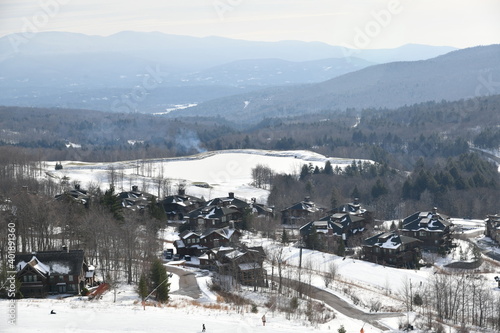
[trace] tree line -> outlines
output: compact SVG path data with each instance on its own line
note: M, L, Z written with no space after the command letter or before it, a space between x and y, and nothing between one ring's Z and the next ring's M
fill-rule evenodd
M391 168L388 164L374 163L353 160L352 163L343 168L337 167L333 168L330 162L326 162L324 168L314 167L310 164L304 164L296 174L274 174L269 178L267 186L271 188L268 202L279 211L308 197L318 204L328 209L333 209L346 202L350 202L355 198L359 198L363 205L373 212L378 219L396 219L405 217L419 210L427 210L435 206L450 215L479 218L484 218L488 212L497 213L497 194L500 188L500 177L497 166L493 163L483 160L477 153L465 153L453 158L448 158L444 164L429 164L424 159L420 159L411 173ZM258 168L265 169L265 165Z

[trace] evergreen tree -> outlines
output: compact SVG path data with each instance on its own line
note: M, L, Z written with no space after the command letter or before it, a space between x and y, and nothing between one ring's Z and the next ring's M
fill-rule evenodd
M165 211L164 210L161 205L159 205L157 201L155 196L152 196L150 204L148 206L148 210L151 217L159 221L163 221L166 217Z
M346 333L346 331L343 325L342 324L338 330L338 333Z
M309 167L305 164L304 164L301 169L301 170L299 178L300 181L304 181L309 175Z
M142 273L138 284L138 293L141 298L141 299L143 302L149 293L148 283L145 275L143 274Z
M105 191L104 195L101 200L101 201L105 207L106 206L110 211L113 215L114 218L119 221L124 221L124 217L122 209L123 208L119 199L115 194L114 191L114 187L112 186L111 185L109 189Z
M339 209L338 208L340 204L340 194L337 188L333 186L330 199L330 205L333 210Z
M310 229L308 234L305 238L305 244L307 248L314 250L321 250L322 246L316 227L313 225Z
M242 216L241 230L247 230L251 227L253 220L254 216L251 209L247 207L248 208L244 208Z
M351 193L351 198L358 198L360 197L360 193L357 187L357 186L356 184L352 192Z
M323 173L328 175L332 175L333 173L333 168L330 161L328 160L325 162L325 166L323 170Z
M156 289L156 298L158 302L164 303L168 302L169 298L170 287L170 283L168 281L168 276L165 267L160 259L155 259L152 264L151 269L151 278L152 286L153 290Z
M394 221L393 220L390 226L390 230L393 231L397 229L397 227Z

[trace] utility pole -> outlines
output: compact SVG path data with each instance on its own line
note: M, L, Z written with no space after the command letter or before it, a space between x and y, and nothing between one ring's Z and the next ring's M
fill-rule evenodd
M302 257L302 252L303 246L302 237L299 241L298 246L299 244L299 274L298 278L299 286L298 284L299 297L302 298L302 292L301 279L301 275Z

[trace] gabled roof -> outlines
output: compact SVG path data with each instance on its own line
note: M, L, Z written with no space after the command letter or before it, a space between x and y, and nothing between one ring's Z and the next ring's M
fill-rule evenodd
M207 206L194 210L189 213L189 217L192 218L199 218L216 219L239 212L236 208L215 206L211 205L213 206Z
M56 201L57 200L63 200L69 198L73 199L75 201L84 205L86 205L90 200L90 196L89 196L87 191L82 189L81 189L79 185L75 185L75 188L66 191L62 194L59 194L55 196Z
M452 222L450 221L448 216L439 214L435 211L423 211L421 212L417 212L405 218L402 222L402 230L413 231L419 231L419 230L435 232L442 232L448 227L452 225Z
M203 200L203 199L196 197L188 195L182 195L178 194L176 195L171 195L166 197L162 200L162 204L174 204L185 207L186 206L190 206L196 204L200 204L206 201Z
M264 204L253 203L252 202L251 207L253 213L257 213L259 215L273 214L274 213L274 209Z
M17 254L15 258L15 266L18 271L24 268L28 264L41 272L47 272L51 275L80 275L82 272L84 260L84 250L72 250L70 251L48 251L32 253Z
M289 207L282 210L282 212L290 210L299 210L306 211L312 213L324 210L324 208L316 205L315 203L309 200L303 200L305 201L298 202Z
M49 267L41 262L35 257L37 256L33 256L31 260L27 262L21 261L17 263L16 267L18 271L26 270L27 266L28 266L32 268L34 270L40 275L49 275L50 273L50 267Z
M360 204L358 202L354 202L352 203L348 203L341 206L340 206L338 210L341 212L343 212L355 215L358 214L362 214L366 212L366 209L362 208Z
M223 206L231 206L237 209L242 209L248 207L249 205L247 202L240 199L234 197L234 195L230 195L232 196L215 198L211 200L209 200L206 204L206 206L214 206L212 205L218 206L216 205Z
M225 257L232 260L239 258L247 254L245 253L247 252L242 252L238 250L233 250L233 251L225 253Z
M398 249L402 244L404 245L417 242L423 242L415 238L400 235L395 232L385 232L378 234L364 240L364 245L372 247L374 246L387 249Z
M226 228L214 229L208 229L199 237L202 239L207 237L210 235L215 233L229 240L230 240L234 233L240 233L239 231L235 229L231 229L227 227Z
M198 237L200 237L200 234L197 233L189 230L186 230L179 234L179 236L181 239L185 239L189 238L193 236Z

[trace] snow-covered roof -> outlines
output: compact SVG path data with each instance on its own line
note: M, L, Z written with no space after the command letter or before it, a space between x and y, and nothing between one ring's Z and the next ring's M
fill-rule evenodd
M24 269L26 265L30 265L32 267L40 273L44 275L50 274L51 271L49 266L48 266L44 264L35 257L37 256L33 256L29 262L21 261L16 265L17 270L20 271Z
M234 250L234 251L227 253L225 256L230 259L234 259L239 257L245 254L246 253L241 252L237 250Z
M259 263L255 262L251 263L243 263L238 265L239 269L243 271L258 269L262 268L261 267Z

